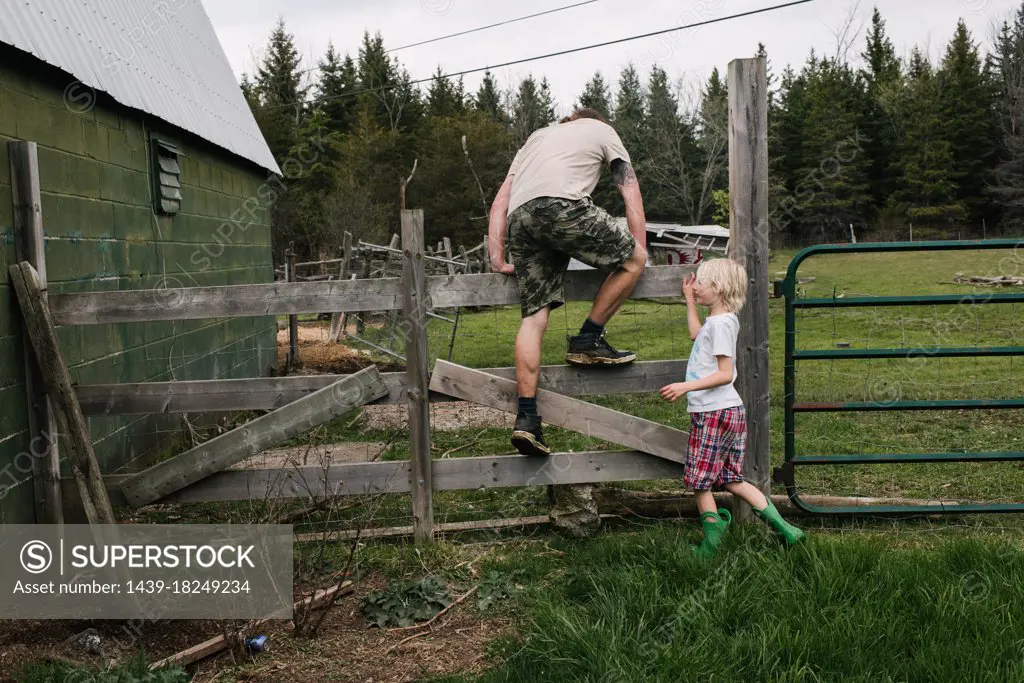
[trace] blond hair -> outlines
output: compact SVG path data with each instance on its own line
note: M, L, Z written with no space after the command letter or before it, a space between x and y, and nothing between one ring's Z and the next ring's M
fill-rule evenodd
M696 273L697 279L710 284L713 289L721 298L726 309L731 312L739 312L745 304L748 281L746 270L743 265L728 258L720 258L702 262Z

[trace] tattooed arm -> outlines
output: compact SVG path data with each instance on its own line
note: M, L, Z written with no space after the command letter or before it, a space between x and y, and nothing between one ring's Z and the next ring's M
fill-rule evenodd
M640 246L646 249L646 222L642 196L635 173L630 163L622 159L615 159L610 164L612 179L624 201L628 228Z

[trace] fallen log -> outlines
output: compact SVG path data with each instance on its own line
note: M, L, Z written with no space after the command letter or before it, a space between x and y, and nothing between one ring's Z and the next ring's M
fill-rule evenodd
M228 639L222 634L155 662L149 666L151 670L173 665L183 667L222 651L228 647ZM308 597L293 604L293 611L316 609L339 594L346 595L353 591L354 587L352 581L347 581L331 588L318 591L312 596ZM237 636L269 623L271 619L253 620L234 632L231 636Z

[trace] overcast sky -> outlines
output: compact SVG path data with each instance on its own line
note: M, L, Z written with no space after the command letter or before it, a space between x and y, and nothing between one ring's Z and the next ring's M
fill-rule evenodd
M512 85L528 73L548 76L561 113L569 109L595 69L614 81L624 64L633 61L645 77L652 63L659 63L673 79L704 80L714 67L724 70L731 59L754 55L758 41L765 43L776 75L786 64L801 65L812 48L824 55L836 53L836 31L856 7L855 28L868 26L873 5L877 5L886 19L888 33L902 56L915 45L926 46L937 61L959 18L964 18L976 41L989 46L995 25L1011 15L1021 0L881 0L857 4L854 0L816 0L811 3L754 16L495 70L502 88ZM515 3L490 0L203 0L236 75L251 72L278 17L283 17L298 46L305 66L314 66L331 40L339 51L356 55L364 30L382 32L386 47L395 47L569 4L580 0L521 0ZM724 16L778 4L784 0L599 0L578 8L394 53L414 78L429 77L438 66L449 73ZM482 73L465 76L466 90L475 91ZM849 56L859 62L863 31Z

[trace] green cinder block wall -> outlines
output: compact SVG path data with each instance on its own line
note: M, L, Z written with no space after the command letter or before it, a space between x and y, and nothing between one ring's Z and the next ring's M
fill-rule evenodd
M66 89L76 81L72 77L22 52L0 45L0 296L0 523L34 522L33 485L27 472L29 441L22 340L18 307L6 270L15 258L8 141L31 140L38 144L47 273L50 294L171 287L273 282L269 213L264 202L257 206L262 187L274 186L269 172L182 130L140 112L120 106L100 92L89 111L82 111L82 100L65 100ZM75 382L82 384L253 377L271 375L276 369L276 323L273 317L65 327L59 329L61 345ZM179 438L180 416L89 417L89 427L103 471L110 472L140 464ZM153 209L149 138L155 133L181 151L182 208L174 217L156 214ZM78 98L86 90L80 85L70 92Z

